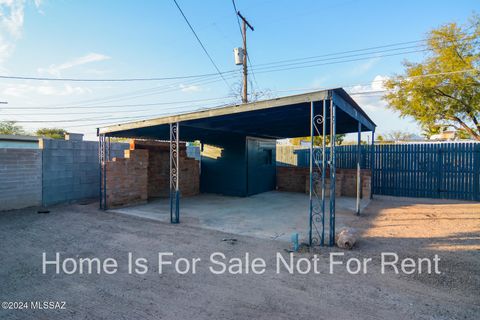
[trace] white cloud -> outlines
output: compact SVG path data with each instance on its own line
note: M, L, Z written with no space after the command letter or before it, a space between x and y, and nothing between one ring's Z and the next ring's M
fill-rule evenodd
M367 60L366 62L365 62L358 65L354 67L350 70L351 75L354 75L358 76L363 74L369 71L374 66L375 66L380 59L379 57L378 57Z
M193 85L188 85L180 84L179 87L180 88L182 92L198 92L202 90L201 87Z
M2 92L3 96L22 97L29 96L29 98L33 94L44 96L60 96L79 95L91 92L91 89L77 86L72 86L68 84L61 85L55 86L56 85L42 84L38 85L20 84L22 85L9 86L5 88Z
M60 77L62 71L63 71L89 63L102 61L110 59L110 57L102 54L96 53L90 53L80 57L76 58L65 62L58 65L53 64L46 68L38 68L38 73L47 73L54 76Z
M20 38L23 27L24 21L24 14L25 0L0 0L0 22L2 29L6 31L7 34L15 39Z
M326 87L325 86L329 78L328 76L318 76L314 78L311 84L311 88L313 89Z
M382 99L382 95L380 91L385 90L384 83L388 78L387 76L377 75L370 84L366 85L359 85L355 86L348 90L349 93L352 94L353 99L364 109L371 112L385 109L387 105L385 101Z
M21 37L24 21L24 14L25 0L0 0L0 70L3 74L5 71L4 64L6 61L12 54L14 50L16 41Z
M375 76L371 83L367 85L357 85L348 90L349 93L358 93L362 92L379 91L385 90L384 83L385 81L389 79L387 76L378 75L376 76Z

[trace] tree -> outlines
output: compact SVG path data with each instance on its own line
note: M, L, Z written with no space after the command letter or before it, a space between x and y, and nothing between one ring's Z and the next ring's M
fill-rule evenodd
M439 125L430 125L426 126L422 126L422 134L426 139L430 139L431 136L437 134L441 133L443 127Z
M16 121L4 121L0 122L0 134L9 135L22 135L26 134L24 129L20 126L16 125Z
M35 133L36 136L46 137L54 139L64 139L65 135L68 132L64 129L58 128L39 128Z
M474 15L467 26L459 26L455 23L449 23L431 31L427 36L426 49L430 52L422 63L404 62L405 74L395 76L386 82L387 93L384 98L392 109L399 111L402 117L410 116L420 123L423 128L452 127L461 131L465 131L475 139L480 141L480 21L479 15Z
M415 136L412 134L407 132L397 131L392 131L389 133L385 134L386 140L393 141L406 141L413 140L411 139Z

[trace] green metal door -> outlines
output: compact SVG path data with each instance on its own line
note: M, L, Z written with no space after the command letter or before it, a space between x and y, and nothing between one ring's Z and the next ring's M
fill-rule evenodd
M268 191L274 190L276 183L276 140L247 137L246 141L247 145L247 191L248 195L252 195Z

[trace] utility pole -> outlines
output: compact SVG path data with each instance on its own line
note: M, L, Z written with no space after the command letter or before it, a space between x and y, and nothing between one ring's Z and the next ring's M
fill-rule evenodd
M250 31L254 31L254 29L246 19L241 15L240 11L238 11L237 14L242 20L243 22L242 26L243 46L243 86L242 103L247 103L248 101L248 87L247 89L248 84L247 75L248 77L247 62L247 43L246 36L247 26L252 30Z

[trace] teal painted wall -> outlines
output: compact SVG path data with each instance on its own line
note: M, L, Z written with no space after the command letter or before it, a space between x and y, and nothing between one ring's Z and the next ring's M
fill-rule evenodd
M20 149L37 149L39 148L38 141L10 141L0 140L0 148Z
M204 193L213 193L234 196L247 196L246 163L246 137L242 135L235 135L227 132L223 135L209 138L209 144L222 149L220 157L215 159L203 156L201 160L200 192Z
M229 133L225 133L215 138L209 137L209 144L222 149L219 157L213 158L202 155L201 162L200 191L203 193L213 193L231 196L247 196L275 189L275 176L276 172L275 167L275 140L260 140L249 138L243 135L237 135Z

